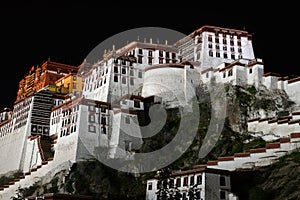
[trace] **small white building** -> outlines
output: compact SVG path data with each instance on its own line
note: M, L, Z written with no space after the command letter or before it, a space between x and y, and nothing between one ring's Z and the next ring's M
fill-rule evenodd
M204 166L198 166L190 170L180 171L175 172L170 175L168 179L159 179L159 171L155 178L147 181L146 196L146 200L159 200L159 191L161 187L167 188L170 194L176 195L176 190L180 195L180 199L185 200L192 199L190 195L194 195L194 199L204 200L214 200L218 199L223 200L234 200L238 199L234 194L230 192L231 188L230 178L230 174L228 170L211 169Z

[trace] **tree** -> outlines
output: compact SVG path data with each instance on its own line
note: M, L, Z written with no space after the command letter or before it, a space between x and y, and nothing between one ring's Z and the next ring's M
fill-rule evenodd
M15 200L25 200L25 195L24 197L25 190L26 189L22 188L19 186L15 193L10 199Z

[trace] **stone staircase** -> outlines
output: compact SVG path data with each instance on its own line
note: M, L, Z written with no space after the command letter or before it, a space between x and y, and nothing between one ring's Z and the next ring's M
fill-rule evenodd
M49 138L45 138L41 139L41 136L29 136L28 139L29 141L36 140L38 143L39 152L42 159L42 162L38 165L22 175L16 178L2 187L0 187L0 200L10 200L15 193L19 187L26 188L34 185L36 182L41 181L45 184L51 181L55 174L64 170L66 171L66 175L68 174L71 168L72 164L70 161L63 163L58 163L53 160L54 158L53 148L56 143L57 137L56 135Z
M300 119L299 121L300 113L296 112L289 116L283 117L280 119L259 119L249 120L248 123L256 123L251 125L252 129L256 128L255 130L259 132L260 136L268 136L268 142L264 148L252 149L248 152L242 153L236 153L232 156L224 157L220 157L216 160L212 160L207 162L205 166L209 168L222 169L232 171L239 169L251 169L255 167L259 167L271 165L275 162L281 157L290 153L300 150ZM270 134L271 129L276 132L275 136ZM279 142L271 142L275 140ZM264 123L263 125L260 123Z
M32 186L39 181L42 181L42 184L48 183L51 181L55 174L64 170L68 173L66 173L67 176L71 168L72 164L71 162L59 163L54 162L52 157L47 160L48 161L43 161L42 164L33 169L32 168L30 172L23 173L25 174L15 179L9 183L0 188L0 199L3 200L10 200L10 199L15 193L18 189L19 187L23 188L27 188L31 186Z

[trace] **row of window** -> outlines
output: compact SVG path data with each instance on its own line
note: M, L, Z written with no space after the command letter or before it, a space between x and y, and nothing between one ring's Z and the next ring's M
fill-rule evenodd
M107 117L102 115L102 116L98 118L98 123L102 124L103 125L107 125ZM88 115L88 122L91 123L95 123L96 121L96 119L95 114L92 113Z
M233 46L234 45L235 45L235 41L233 40L231 40L230 39L229 44ZM228 40L226 39L222 39L222 44L227 44L228 42ZM220 42L219 38L215 38L215 42L214 40L215 43L220 43ZM241 46L241 42L239 39L236 43L238 46ZM208 37L208 41L211 42L213 42L212 37Z
M106 77L104 77L104 78L98 81L94 84L94 88L92 84L86 84L84 85L84 89L82 90L87 91L88 91L92 92L93 88L94 90L96 89L100 87L101 87L101 86L106 84Z
M92 133L96 133L96 126L94 125L88 125L88 131ZM105 126L101 126L101 134L107 134L107 127Z
M213 47L212 43L209 43L208 46L208 48L212 49ZM220 50L220 45L215 45L215 49ZM230 47L230 51L233 52L235 51L235 48L234 47ZM242 53L242 49L240 46L238 49L239 54L240 53ZM226 51L227 51L227 46L223 46L223 50Z
M121 79L122 84L127 84L127 79L129 78L122 76ZM116 75L114 77L114 82L119 82L119 77L120 76ZM130 85L134 85L134 79L132 78L129 79Z
M26 125L27 121L26 119L24 120L23 121L18 123L19 124L15 124L14 129L14 130L22 127L22 126Z
M73 125L73 126L66 128L61 129L60 137L67 136L73 133L74 131L75 133L77 128L76 125Z
M89 105L88 107L88 111L92 112L96 112L96 106L94 105ZM101 106L100 107L100 112L105 113L106 113L107 109L108 109L107 106L103 105ZM98 108L97 109L98 111Z
M14 111L15 115L14 113L14 118L18 117L26 113L28 113L29 109L30 111L30 106L26 106L25 108L20 111L16 112L17 111Z
M174 188L174 186L178 187L187 186L202 185L202 175L196 175L198 176L193 176L180 177L175 179L171 179L160 181L158 181L157 186L158 189L173 188ZM219 178L219 182L220 186L226 186L226 181L225 176L220 176ZM152 182L149 182L148 186L148 190L152 190L153 187ZM196 177L196 179L195 181L195 177Z
M134 74L134 69L127 70L126 68L122 67L121 70L121 74L123 75L127 75L127 71L129 71L129 75L131 76L134 76L135 72ZM115 74L119 74L119 68L118 66L114 66L114 72ZM138 78L142 78L142 72L140 69L138 72Z
M232 69L228 71L228 77L233 75L233 73ZM248 70L249 74L252 74L252 68L249 68L249 72ZM223 73L223 78L226 78L226 72ZM209 73L206 73L206 78L209 78Z
M221 53L219 52L217 52L209 51L209 56L212 57L221 57ZM228 52L223 52L223 58L228 59L229 57L227 53ZM235 60L236 58L236 54L234 54L232 53L230 57L231 59ZM238 56L238 59L242 59L242 55L240 53Z
M171 54L171 58L174 59L176 59L176 55L175 53L171 53L167 51L159 50L159 57L161 57L170 58L170 54ZM148 50L148 51L148 55L149 57L153 57L153 52L152 50ZM138 49L138 53L139 55L143 55L143 51L143 49ZM144 50L145 51L147 51L147 50Z
M125 66L133 66L133 62L124 60L122 59L114 59L114 64L119 64Z
M16 112L22 109L24 109L24 107L28 107L26 106L30 105L31 101L32 103L32 98L31 98L27 100L26 100L22 103L19 104L14 107L14 112Z
M0 128L0 137L2 137L6 135L6 134L11 132L12 130L12 123L8 123L6 124Z
M71 116L71 118L65 118L62 122L62 127L66 127L68 125L72 123L72 124L76 123L78 118L78 114Z

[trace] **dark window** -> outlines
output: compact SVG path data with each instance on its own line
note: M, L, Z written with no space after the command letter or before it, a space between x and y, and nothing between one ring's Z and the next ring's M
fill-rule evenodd
M148 56L152 57L152 51L150 49L148 52Z
M227 53L224 53L223 57L224 55L224 58L228 58Z
M209 73L206 73L206 78L209 78Z
M218 43L219 43L219 38L215 38L215 42Z
M176 181L176 185L177 187L181 187L181 178L177 178Z
M208 48L212 48L212 44L210 42L208 45Z
M208 41L212 42L212 36L208 36Z
M249 69L249 74L252 74L252 68Z
M194 176L191 176L190 179L190 186L193 186L194 184Z
M202 175L198 175L197 178L197 184L200 185L202 184Z
M152 183L151 181L148 185L148 190L152 190Z
M138 49L138 52L141 56L143 54L143 50L142 49Z
M234 45L234 41L232 40L230 40L230 45Z
M148 64L151 65L152 65L152 57L149 57L148 60Z
M226 72L223 72L223 78L227 77L226 76Z
M225 177L226 176L220 176L220 186L226 186Z
M170 59L165 59L166 64L167 63L170 63Z
M122 74L126 74L126 68L122 68Z
M106 84L106 78L104 78L103 84Z
M116 66L114 66L114 73L118 73L118 67Z
M232 76L233 72L231 68L228 72L228 76Z
M176 54L174 53L172 53L172 59L176 59Z
M102 125L106 125L106 117L101 117L101 123Z
M183 182L183 186L187 186L188 184L188 177L184 177Z
M140 108L140 101L138 100L134 100L134 107L139 108Z
M118 82L118 76L114 76L114 82Z
M184 192L182 195L182 200L187 200L187 194Z
M238 46L241 46L241 41L238 41Z
M225 50L227 50L227 46L223 46L223 50L227 51Z
M220 57L220 52L216 52L216 57Z
M242 53L242 48L238 48L238 52L241 53Z
M196 195L196 199L198 200L199 199L200 200L201 198L201 192L199 191L197 191L195 195Z
M209 51L209 56L213 57L213 52L211 51Z
M164 57L169 58L169 52L164 53L167 55Z
M159 57L163 57L163 51L161 50L159 50Z
M138 63L141 64L142 64L142 56L138 56Z
M118 59L114 59L114 63L118 63Z
M234 51L234 47L231 47L230 49L233 53Z
M227 44L227 40L225 39L223 39L223 44Z
M170 188L174 188L174 179L170 179L169 182L169 186Z
M233 54L231 54L231 59L235 59L235 55Z
M162 64L163 63L163 59L161 58L159 58L159 64Z
M220 49L220 46L218 45L216 45L216 49Z
M220 191L220 198L221 200L225 200L226 198L226 192L224 191Z

